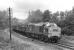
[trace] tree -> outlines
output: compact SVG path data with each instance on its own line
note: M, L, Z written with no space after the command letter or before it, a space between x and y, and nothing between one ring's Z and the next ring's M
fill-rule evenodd
M9 19L8 14L6 10L3 11L0 11L0 29L4 29L4 28L8 27L8 17Z
M60 20L58 20L59 12L58 11L54 13L53 14L51 20L56 23Z
M72 9L72 13L74 13L74 6Z
M66 20L70 25L74 25L74 8L70 11L69 12L66 17L66 18L65 22Z
M51 17L51 12L49 10L45 10L43 14L43 21L45 22L50 21Z
M29 16L28 17L28 21L31 22L35 22L33 23L37 22L41 22L42 20L42 13L38 8L38 10L30 12Z
M64 19L63 21L59 23L60 25L60 27L62 27L62 33L69 36L72 35L70 36L74 35L74 7L72 10L67 12L66 15L65 21ZM61 23L62 24L60 24L60 23Z
M65 13L61 11L60 14L60 20L65 20Z

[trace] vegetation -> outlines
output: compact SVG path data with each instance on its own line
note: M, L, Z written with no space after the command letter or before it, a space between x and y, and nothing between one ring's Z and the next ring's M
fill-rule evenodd
M74 26L71 25L74 25L74 7L72 10L63 12L63 11L60 12L58 11L54 13L50 12L52 11L46 10L42 13L40 10L37 10L33 12L30 12L33 14L29 15L29 18L27 19L30 19L29 22L53 22L57 24L58 26L62 28L62 34L69 35L67 36L72 35L73 35L74 31ZM69 27L69 28L68 29L68 27Z
M56 23L59 27L61 27L64 34L66 34L66 35L70 33L64 33L64 32L69 32L69 31L64 31L64 30L71 30L70 32L72 32L72 35L74 33L74 26L71 26L74 25L74 8L72 10L69 11L64 11L64 12L63 11L59 12L58 10L57 12L53 13L50 10L44 10L44 12L41 11L39 9L38 10L32 11L30 12L27 20L28 20L28 22L38 23L38 22L53 22ZM9 27L9 17L8 17L8 12L5 9L4 11L0 11L0 29L4 29ZM15 18L12 18L12 22L11 23L12 23L12 26L14 26L19 24L22 24L18 22L18 19ZM69 29L68 27L70 27ZM71 33L70 34L71 34Z
M0 29L6 29L4 28L8 27L8 15L6 11L4 10L5 11L0 11Z
M43 15L42 17L42 12L39 10L34 11L30 12L29 16L27 17L29 17L28 20L28 21L36 23L39 22L41 22Z
M43 13L43 20L42 18L43 22L47 22L51 20L51 14L49 10L45 10Z

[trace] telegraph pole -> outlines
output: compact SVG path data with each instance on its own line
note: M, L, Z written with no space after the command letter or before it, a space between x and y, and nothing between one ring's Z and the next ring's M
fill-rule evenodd
M9 14L9 28L10 36L10 40L12 40L11 33L11 8L9 6L8 10Z

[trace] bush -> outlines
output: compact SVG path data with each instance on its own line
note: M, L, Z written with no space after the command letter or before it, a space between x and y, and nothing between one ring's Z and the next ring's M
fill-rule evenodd
M62 29L62 33L63 35L74 36L74 26L72 25L70 26L65 27Z

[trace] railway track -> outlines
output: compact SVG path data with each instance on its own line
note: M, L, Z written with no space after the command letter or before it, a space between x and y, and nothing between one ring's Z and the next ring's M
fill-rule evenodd
M70 49L74 50L74 46L69 45L63 42L59 41L58 43L52 43L44 42L42 43L46 43L54 45L61 47ZM44 40L39 40L42 42ZM22 33L21 35L23 35ZM38 40L37 38L36 40ZM20 34L20 33L19 32L19 34ZM28 38L29 38L29 37L28 36Z
M74 50L74 46L69 45L65 43L62 43L61 41L59 42L52 45L54 45L59 46L65 48Z

